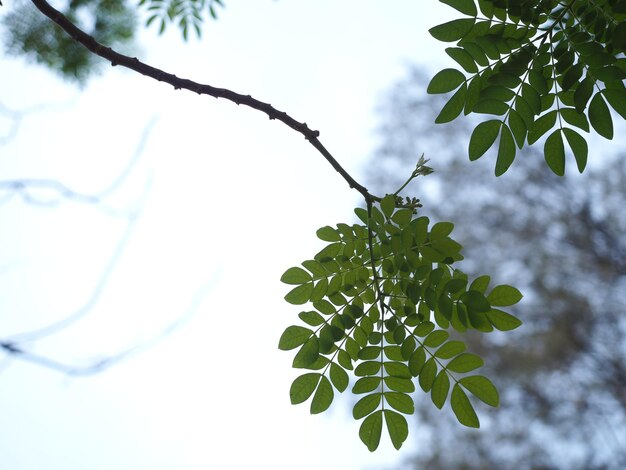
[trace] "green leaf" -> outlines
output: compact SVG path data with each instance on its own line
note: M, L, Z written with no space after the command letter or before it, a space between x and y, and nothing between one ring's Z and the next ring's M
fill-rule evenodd
M318 359L319 355L319 339L315 336L311 336L303 345L294 358L292 366L295 368L305 368L311 365Z
M486 312L490 310L491 306L489 302L481 292L469 290L460 297L460 300L471 310L478 312Z
M450 48L446 48L446 53L462 67L466 72L471 73L478 73L478 68L472 56L465 49L456 47L452 47Z
M475 18L465 18L451 21L434 27L429 30L429 33L436 39L443 42L452 42L457 41L465 36L472 28L475 22Z
M483 366L484 362L480 357L474 354L468 353L463 353L453 359L447 364L446 368L452 372L463 373L469 372Z
M419 376L419 383L421 388L426 392L430 391L437 373L437 366L434 358L430 358L424 365L421 370Z
M368 346L364 348L359 352L359 359L364 360L368 360L377 359L379 356L381 352L381 347L379 346Z
M411 220L414 212L410 209L401 209L393 214L392 219L399 227L404 227L409 224Z
M325 320L318 312L314 311L303 311L298 314L299 318L306 323L311 326L318 326L323 324Z
M437 408L441 409L445 403L450 387L450 383L448 375L445 370L441 370L435 378L431 392L431 398L433 402Z
M626 89L611 89L607 88L602 91L603 96L605 97L611 107L622 116L623 119L626 119ZM626 25L626 23L622 24Z
M338 231L329 226L325 226L318 229L316 233L317 237L324 241L331 242L337 242L341 240L341 238Z
M601 94L597 92L593 97L590 104L588 113L591 124L595 131L602 136L610 140L613 138L613 125L609 109Z
M487 297L487 299L492 306L510 306L515 304L519 302L523 297L519 290L514 287L507 285L499 285L494 288Z
M353 416L356 421L368 415L374 411L380 404L382 395L379 393L375 393L373 394L367 395L362 398L354 405L353 410Z
M486 315L490 323L497 329L501 331L509 331L521 326L522 322L514 316L497 309L493 309L485 314Z
M381 377L363 377L358 380L353 387L352 392L356 394L367 393L372 391L379 387L381 382Z
M528 143L532 145L534 143L549 130L553 128L556 122L557 114L557 110L552 110L537 119L529 130L528 137Z
M463 73L455 69L449 68L442 70L435 75L430 82L427 88L427 93L432 94L436 94L447 93L455 89L465 82L465 77Z
M396 392L385 392L384 397L387 402L390 406L396 410L406 414L413 414L415 410L414 402L410 395L404 393Z
M577 112L582 113L587 105L587 104L593 93L594 83L593 79L591 77L587 77L577 86L574 95L574 102Z
M359 364L355 369L354 374L357 376L371 376L377 374L380 370L381 365L380 361L366 361Z
M385 217L390 218L393 213L395 209L395 202L396 196L390 194L387 195L381 200L380 205L383 213Z
M310 406L310 414L317 414L327 410L330 406L332 402L334 397L334 393L330 381L324 376L322 376Z
M370 452L372 452L376 450L379 444L382 431L382 410L378 410L365 418L359 429L359 436Z
M335 308L331 303L326 300L321 300L313 303L313 306L321 313L326 315L330 315L336 313L336 309Z
M477 277L470 286L469 290L476 291L482 293L483 295L488 287L490 280L490 276L486 275L485 275Z
M483 376L474 376L462 377L458 382L462 385L475 396L486 404L495 407L499 407L499 395L497 389L489 379Z
M438 347L449 338L449 333L444 330L436 330L431 333L424 339L423 344L427 347Z
M384 367L387 374L391 376L405 378L411 378L411 374L407 365L401 362L397 362L385 362Z
M516 152L516 148L512 133L508 126L502 125L497 159L495 169L495 175L500 176L506 172L514 160Z
M417 376L421 371L426 359L425 352L423 347L419 347L411 356L409 360L409 368L413 377Z
M544 152L545 160L549 167L557 176L563 176L565 171L565 158L564 147L561 130L557 129L546 140L544 147Z
M498 135L502 122L498 120L491 120L480 123L475 129L472 134L469 145L469 157L471 161L473 161L481 157L494 143Z
M411 379L404 378L398 377L389 377L384 377L384 382L386 387L391 390L398 392L411 393L415 390L415 386Z
M560 113L563 119L570 124L579 128L587 132L589 131L589 123L585 114L583 113L578 113L575 108L561 108Z
M306 260L302 262L302 265L317 277L323 277L327 276L327 272L322 265L322 264L317 261L313 260Z
M454 227L454 224L449 222L439 222L435 224L431 227L430 237L431 241L443 238L449 235L452 231Z
M446 123L451 121L462 113L465 103L465 98L467 91L467 85L463 84L459 89L449 100L444 106L435 120L436 124Z
M287 270L281 277L281 282L288 284L295 285L299 285L304 284L311 281L312 279L311 275L307 272L301 268L297 267L292 267Z
M527 126L525 122L517 111L511 109L509 113L509 127L514 137L517 144L518 148L522 148L524 144L526 138L527 132Z
M308 399L314 391L322 374L316 373L307 373L296 378L293 382L290 388L290 399L292 404L297 404L302 403Z
M449 341L441 346L435 353L435 357L443 359L449 359L465 351L466 347L465 343L461 341Z
M279 349L284 350L290 350L302 345L306 342L313 333L310 329L304 327L298 326L289 326L283 333L279 341Z
M349 379L348 375L343 368L335 363L331 363L330 368L330 378L333 384L338 391L341 392L345 391L349 383Z
M575 131L568 128L564 128L563 132L574 155L576 160L578 169L581 174L586 167L588 154L588 146L586 140L579 134Z
M309 301L313 290L313 283L308 283L299 286L290 291L284 298L287 302L296 305L300 305L305 303Z
M355 208L354 211L357 216L362 222L362 223L367 225L368 223L368 215L367 210L361 207L357 208Z
M475 113L486 114L498 115L502 115L506 114L510 107L505 103L499 100L493 99L485 99L480 101L473 107L472 111Z
M327 260L335 258L338 255L342 248L342 244L337 242L338 243L333 243L328 245L318 252L315 256L315 260L323 262Z
M480 423L471 403L465 393L458 384L455 384L452 390L451 399L450 403L453 411L459 422L464 425L469 427L478 428L480 427Z
M440 0L440 2L448 5L462 13L468 16L477 16L477 10L475 5L474 0Z
M398 450L401 448L403 443L408 436L408 427L406 419L400 414L391 410L385 410L383 411L388 432L393 445Z
M454 279L450 279L445 285L444 291L450 292L454 294L459 292L462 290L464 290L467 284L467 279L455 278Z

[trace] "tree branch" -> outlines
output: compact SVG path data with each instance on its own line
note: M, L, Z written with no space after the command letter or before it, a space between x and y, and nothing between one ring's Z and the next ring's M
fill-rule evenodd
M285 112L278 110L271 105L255 99L248 95L243 95L227 89L214 87L210 85L198 83L188 79L180 78L174 75L144 63L135 58L121 54L110 48L101 44L93 37L84 32L61 13L44 0L32 0L33 4L46 16L63 29L69 36L95 54L109 61L112 66L122 66L159 81L165 82L171 85L176 89L185 89L200 94L226 99L240 105L244 105L262 112L268 116L270 120L278 120L302 135L310 142L345 180L351 188L356 189L367 200L381 200L371 194L348 173L322 144L319 140L319 131L310 129L306 123L297 121Z

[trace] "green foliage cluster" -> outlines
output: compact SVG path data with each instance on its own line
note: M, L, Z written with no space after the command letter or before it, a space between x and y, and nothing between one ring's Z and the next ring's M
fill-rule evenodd
M304 261L301 267L292 267L283 274L281 282L296 286L284 298L293 305L311 304L312 308L299 313L299 317L306 326L292 325L285 330L278 343L281 350L298 349L293 361L293 367L312 371L295 378L290 391L291 402L298 405L311 397L310 413L319 413L328 409L334 399L334 391L343 392L349 387L349 370L356 379L351 389L353 394L360 396L353 409L354 418L362 421L359 433L361 439L371 452L378 448L384 421L393 445L399 450L408 435L407 415L413 414L415 409L413 394L417 383L424 392L429 393L434 405L441 409L448 399L457 420L465 426L479 427L479 421L466 391L490 406L498 407L499 394L489 378L473 373L484 364L478 355L467 352L465 343L456 337L470 329L486 333L495 330L508 331L522 324L517 318L497 308L513 305L523 297L518 290L508 285L499 285L488 291L490 277L481 275L470 283L466 274L451 266L462 258L460 244L449 237L454 224L442 221L431 226L428 217L416 216L414 206L407 207L394 195L387 195L378 203L369 202L367 209L354 209L362 224L337 224L336 229L326 225L317 231L317 236L328 244L310 260Z
M144 6L149 13L146 23L146 27L156 22L159 26L159 33L162 34L165 30L168 23L177 23L186 41L191 27L199 38L201 35L201 27L207 12L213 19L217 19L217 7L224 7L222 0L140 0L139 6Z
M502 175L514 161L517 149L534 143L550 131L544 145L545 160L554 174L563 175L565 170L565 141L574 155L579 171L583 171L587 163L588 145L581 132L587 133L592 128L600 135L608 139L613 138L613 124L609 106L626 119L626 91L623 81L626 77L626 0L440 0L466 16L437 26L429 30L432 36L443 42L456 42L456 46L447 48L446 53L458 63L462 70L447 68L435 75L428 88L428 93L445 93L456 90L437 117L437 123L449 122L461 114L480 113L498 117L479 124L474 130L469 145L469 158L474 160L480 157L499 139L495 174Z
M5 29L6 49L12 55L25 55L38 63L44 64L66 78L82 83L99 68L102 60L75 41L65 32L27 3L16 3L2 19L2 24ZM100 42L112 46L127 43L133 39L136 27L136 14L134 8L128 6L125 0L71 0L62 11L65 16Z

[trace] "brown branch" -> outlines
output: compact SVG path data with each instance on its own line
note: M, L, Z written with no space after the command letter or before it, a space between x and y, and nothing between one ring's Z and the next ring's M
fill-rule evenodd
M243 95L227 89L214 87L210 85L198 83L188 79L180 78L174 75L144 63L135 58L123 55L108 47L101 44L94 38L83 31L57 10L44 0L32 0L33 4L46 16L63 29L69 36L95 54L109 61L112 66L122 66L159 81L165 82L171 85L176 89L185 89L200 94L226 99L240 105L244 105L262 112L268 116L270 120L278 120L304 136L322 155L344 179L350 187L357 190L367 200L381 200L368 192L366 188L358 183L337 161L318 139L319 131L310 129L306 123L297 121L285 112L278 110L271 105L255 99L248 95Z

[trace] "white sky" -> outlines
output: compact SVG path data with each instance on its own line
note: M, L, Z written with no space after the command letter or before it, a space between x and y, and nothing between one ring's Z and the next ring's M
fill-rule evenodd
M256 111L171 88L117 67L91 82L82 92L52 76L49 72L14 59L1 58L0 101L6 108L25 111L16 136L0 148L1 178L53 178L80 192L94 193L105 189L131 159L145 129L153 123L139 160L126 182L107 203L120 211L143 207L122 255L89 315L68 329L33 346L34 351L77 366L122 351L155 334L182 316L202 286L209 286L194 317L178 331L154 347L93 377L71 378L20 361L11 363L0 375L0 466L9 470L274 468L374 469L393 464L419 448L408 442L399 453L384 439L378 452L370 454L357 437L359 423L352 421L350 404L336 399L330 413L310 417L307 405L290 406L288 392L291 381L300 373L290 368L292 353L278 352L277 341L286 326L296 323L299 310L281 300L288 289L277 280L285 269L313 256L321 247L314 230L323 225L351 220L358 197L301 136ZM374 147L375 106L388 86L403 75L406 65L420 60L432 71L446 63L442 45L428 36L427 29L456 15L438 2L351 0L337 2L326 0L227 0L219 21L206 24L202 41L181 42L177 30L158 38L153 30L142 33L140 59L184 77L245 93L269 102L321 132L321 141L357 180ZM0 257L0 339L62 319L88 301L127 226L127 218L68 201L51 210L29 205L16 198L0 207L2 253ZM0 112L0 138L8 133L13 122ZM0 14L10 10L12 2L7 0Z

